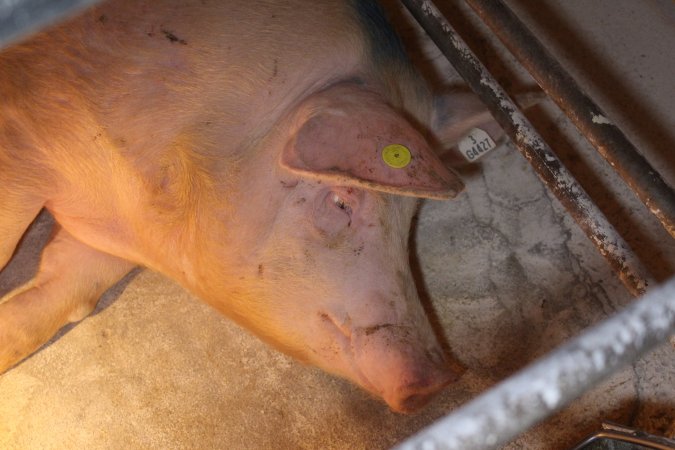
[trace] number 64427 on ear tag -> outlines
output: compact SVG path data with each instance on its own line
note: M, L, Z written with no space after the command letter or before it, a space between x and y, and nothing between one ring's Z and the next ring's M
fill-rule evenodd
M459 150L467 161L474 162L496 147L494 140L487 134L487 132L479 128L472 128L466 136L461 139L458 145Z

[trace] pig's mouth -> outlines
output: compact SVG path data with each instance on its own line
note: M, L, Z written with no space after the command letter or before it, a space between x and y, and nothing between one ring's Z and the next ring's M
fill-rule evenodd
M352 379L364 389L382 399L383 395L382 390L377 389L373 383L366 377L357 365L354 346L352 340L352 331L349 325L350 320L348 319L342 324L330 315L326 313L321 313L320 316L323 323L328 329L334 342L340 350L339 355L343 365L340 375Z

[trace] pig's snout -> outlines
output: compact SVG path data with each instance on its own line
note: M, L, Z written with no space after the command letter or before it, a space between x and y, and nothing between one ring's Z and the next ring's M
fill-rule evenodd
M397 342L385 333L378 339L366 343L361 357L357 356L364 375L370 382L379 388L380 394L384 400L393 411L401 413L412 413L424 407L438 393L457 378L456 374L451 370L439 348L435 348L429 351L417 350L406 342Z
M450 383L457 379L457 374L450 368L438 343L422 339L415 328L401 325L387 324L345 330L344 324L338 327L344 353L342 357L350 368L346 375L365 389L382 398L393 411L401 413L412 413L422 408L440 391Z
M385 394L383 398L392 410L401 413L412 413L417 411L427 405L432 398L449 384L456 380L457 376L454 372L450 370L444 360L442 363L437 365L423 364L416 363L412 374L402 376L399 382L394 381L389 389Z
M410 387L405 387L391 397L384 399L393 411L400 413L413 413L421 409L428 404L431 399L446 386L455 379L454 374L449 373L445 373L434 382L429 384L417 385Z

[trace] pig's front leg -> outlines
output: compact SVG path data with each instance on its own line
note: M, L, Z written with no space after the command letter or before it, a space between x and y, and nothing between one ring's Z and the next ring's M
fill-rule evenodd
M0 300L0 374L35 351L46 342L64 325L81 320L92 311L101 295L134 267L132 263L98 251L79 242L64 230L59 227L43 252L38 273L32 280L10 293Z
M11 182L7 182L3 173L0 170L0 271L5 266L10 259L14 251L17 244L28 227L43 207L43 201L34 197L29 194L22 194L20 190L10 188L17 188Z

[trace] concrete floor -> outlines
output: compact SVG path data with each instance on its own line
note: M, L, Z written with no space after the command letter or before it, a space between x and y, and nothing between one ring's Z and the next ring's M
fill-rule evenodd
M455 202L425 202L414 232L415 260L422 296L431 304L456 359L467 371L423 412L412 416L397 415L348 383L302 365L270 349L166 279L148 271L134 273L106 294L96 312L19 366L0 377L0 449L362 449L387 448L455 408L597 321L616 311L632 300L599 254L533 174L527 163L511 145L504 145L482 160L481 165L463 169L468 190ZM619 124L671 184L675 183L675 4L668 0L564 0L513 0L508 3L524 17L615 122ZM675 348L667 343L588 392L569 407L504 447L510 449L566 449L607 419L658 434L675 436ZM528 113L659 282L675 274L675 243L613 174L608 171L554 106L545 102ZM512 59L476 25L474 17L453 1L442 7L510 92L518 92L533 82L512 66ZM34 225L10 267L0 274L0 295L27 278L51 225L50 218L44 214ZM445 70L433 49L419 54L428 70ZM456 77L436 72L431 78L444 83ZM413 34L405 34L414 47Z

